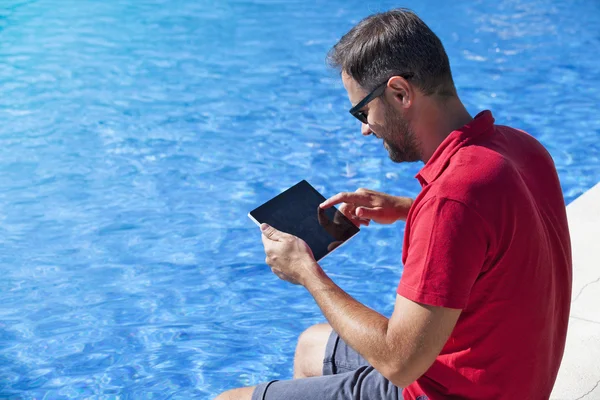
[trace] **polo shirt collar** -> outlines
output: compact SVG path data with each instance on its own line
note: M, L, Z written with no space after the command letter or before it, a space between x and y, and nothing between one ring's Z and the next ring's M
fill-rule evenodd
M493 117L491 111L485 110L476 115L472 121L457 130L450 133L438 147L432 156L415 177L418 179L422 186L429 184L439 177L448 165L451 157L462 147L466 145L471 141L487 132L491 133L495 119Z

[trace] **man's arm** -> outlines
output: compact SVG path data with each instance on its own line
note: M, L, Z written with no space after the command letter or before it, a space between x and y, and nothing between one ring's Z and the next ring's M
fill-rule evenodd
M312 275L304 284L312 295L332 327L342 339L360 354L378 371L396 386L405 387L412 383L427 371L441 351L455 326L462 310L430 306L417 303L398 295L396 299L394 311L390 319L365 306L354 299L340 288L324 273Z
M404 266L404 271L393 314L389 319L359 303L338 287L324 272L315 260L305 242L298 238L279 231L265 224L261 225L263 242L266 254L266 262L280 278L307 288L336 332L353 348L395 385L405 387L416 380L430 367L450 336L467 301L472 287L484 262L487 246L484 221L461 203L445 199L431 201L421 208L437 218L425 218L412 228L410 250Z

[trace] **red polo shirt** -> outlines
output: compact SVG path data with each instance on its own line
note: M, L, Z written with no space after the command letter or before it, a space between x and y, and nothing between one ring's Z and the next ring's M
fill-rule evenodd
M422 188L409 213L405 231L403 254L404 271L396 293L421 304L462 309L462 313L446 345L427 372L403 391L406 399L548 399L555 381L565 344L571 293L571 252L565 205L553 160L538 141L524 132L504 126L495 125L491 112L483 111L470 123L447 137L417 176Z

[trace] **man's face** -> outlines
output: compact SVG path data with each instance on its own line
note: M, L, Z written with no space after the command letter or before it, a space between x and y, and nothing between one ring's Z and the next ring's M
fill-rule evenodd
M371 134L382 140L391 160L395 162L413 162L421 159L419 146L414 133L411 129L409 123L402 115L400 110L394 107L394 93L389 92L393 89L387 88L382 96L373 100L362 109L368 117L368 124L363 124L361 130L363 135L367 136ZM350 102L354 105L361 101L368 93L364 90L346 73L342 73L342 79L349 96Z

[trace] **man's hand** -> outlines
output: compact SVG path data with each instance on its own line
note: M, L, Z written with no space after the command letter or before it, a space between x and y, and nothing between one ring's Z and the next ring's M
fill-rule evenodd
M301 239L295 236L279 231L265 223L261 224L262 239L266 255L266 262L271 268L274 273L281 279L294 284L299 284L305 286L308 280L323 274L321 267L316 262L312 252L308 245Z
M335 195L328 199L319 206L324 209L340 203L344 203L338 209L356 225L369 225L371 220L381 224L390 224L400 220L405 220L414 201L413 199L406 197L399 197L367 189L360 188L354 192L343 192Z

